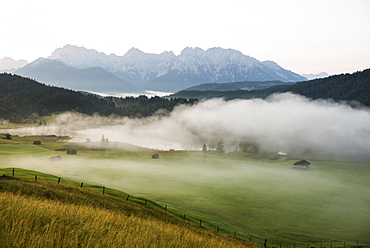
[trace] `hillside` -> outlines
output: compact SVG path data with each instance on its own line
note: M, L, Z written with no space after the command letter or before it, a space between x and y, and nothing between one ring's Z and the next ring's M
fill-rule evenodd
M111 97L101 97L97 95L82 93L62 88L44 85L33 80L19 76L4 73L0 75L0 115L2 119L6 119L15 122L23 122L21 121L35 122L41 116L48 115L55 112L74 111L85 114L91 115L95 113L105 116L112 115L136 117L149 116L153 114L160 109L164 109L170 112L177 104L187 104L193 102L185 99L166 99L157 97L149 98L145 96L121 98Z
M109 94L113 94L117 92L124 92L128 93L137 92L141 92L141 90L129 83L117 77L116 76L100 67L93 67L80 69L69 66L60 61L41 58L13 72L18 75L35 79L40 82L70 89L88 91Z
M361 71L351 74L345 74L333 76L326 78L318 79L305 82L298 83L294 85L283 87L282 90L277 89L277 91L286 92L291 92L305 96L314 99L332 99L336 101L357 101L367 106L370 106L370 69L366 69L368 70Z
M191 87L184 90L185 91L225 91L246 90L248 91L253 90L258 90L280 85L290 85L293 83L289 83L280 81L242 81L244 82L240 82L218 83L213 83L203 84Z
M243 90L229 91L201 91L197 90L181 91L175 94L168 96L171 97L196 98L200 99L223 98L229 100L234 99L238 99L264 98L272 94L277 93L290 92L308 97L314 99L332 99L336 101L356 101L367 106L370 106L370 69L369 69L351 74L344 74L332 76L325 78L302 82L291 85L285 85L275 86L267 89L248 91Z
M17 122L32 115L36 117L46 115L53 112L71 111L75 111L86 114L92 114L95 112L107 115L112 113L114 109L114 105L109 105L107 101L96 96L88 95L84 95L81 93L61 88L48 86L39 83L33 80L14 75L6 74L0 74L0 114L1 118Z
M41 199L48 198L55 205L59 200L65 203L71 202L75 205L86 203L96 208L110 207L111 203L101 202L109 196L114 196L124 200L116 205L126 208L126 204L134 202L140 205L145 211L155 209L163 210L164 205L169 206L165 211L178 217L196 225L198 231L200 219L204 228L221 233L253 241L261 245L268 239L268 247L293 247L296 243L298 247L314 247L329 247L332 240L334 247L342 247L344 240L349 248L359 240L363 244L369 244L369 217L368 212L370 188L368 179L370 171L369 163L349 163L322 161L310 159L310 171L292 170L292 164L298 160L284 155L238 152L226 153L194 151L157 151L161 159L151 160L152 151L131 152L124 150L117 150L112 146L102 149L91 148L83 150L80 143L65 142L68 137L48 136L12 136L12 140L0 139L0 175L12 175L12 168L15 168L15 177L29 181L24 190L33 195L41 195ZM62 197L65 189L69 192L75 192L67 187L70 183L77 190L94 190L90 197L84 193L73 195L73 199L67 201ZM79 150L77 155L66 155L65 148ZM50 182L58 192L51 192L43 182ZM59 161L50 161L50 157L57 155L63 158ZM42 145L33 145L34 140L40 140ZM123 192L130 192L130 197L126 203L127 193ZM17 187L12 192L22 192ZM0 192L4 189L0 181ZM325 244L320 244L320 240L326 240ZM59 185L57 177L62 177ZM0 236L2 229L0 216ZM33 171L24 170L19 168L26 168ZM103 197L103 186L107 186L105 189ZM76 225L82 229L86 226ZM81 181L85 183L81 189ZM41 186L37 189L32 185ZM87 221L81 220L82 225ZM142 215L135 212L135 216ZM7 205L0 202L1 206Z
M5 175L0 177L0 203L2 207L0 211L0 247L7 247L137 247L257 247L250 242L230 237L193 225L167 214L165 211L148 206L144 206L82 188L63 183L40 181L36 182Z

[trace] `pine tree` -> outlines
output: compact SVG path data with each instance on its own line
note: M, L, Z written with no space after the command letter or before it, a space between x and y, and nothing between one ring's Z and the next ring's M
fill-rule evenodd
M224 141L223 143L223 141L219 141L216 147L216 151L220 153L225 153Z
M207 145L205 144L203 144L202 149L203 152L205 153L207 150Z

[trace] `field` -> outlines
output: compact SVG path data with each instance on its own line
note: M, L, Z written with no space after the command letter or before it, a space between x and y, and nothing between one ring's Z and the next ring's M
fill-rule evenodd
M91 190L92 184L88 189L75 186L65 182L57 183L49 181L56 178L50 175L22 169L16 169L17 176L0 176L0 247L129 247L241 247L257 247L252 242L228 236L190 224L167 213L160 209L133 203L119 197L114 197ZM35 182L27 179L36 175L41 178ZM6 169L0 169L1 171L6 173Z
M267 239L270 246L275 245L289 246L295 243L307 246L307 243L321 246L323 242L332 243L337 246L356 244L370 244L370 164L329 162L311 160L310 170L293 170L292 165L298 158L289 158L284 156L237 153L220 154L213 152L192 152L180 151L168 152L160 151L122 152L107 149L95 150L83 150L76 155L68 155L63 151L53 151L44 148L68 147L72 145L56 141L56 137L38 137L20 138L14 137L13 140L1 140L0 161L0 168L25 168L52 174L56 176L90 182L126 192L131 195L149 199L167 207L168 211L196 222L201 220L204 227L215 230L219 228L221 232L261 242ZM62 160L58 162L49 162L49 156L62 155ZM42 146L33 145L32 140L42 140ZM153 152L160 155L160 159L150 159ZM272 156L276 156L278 160L270 160Z

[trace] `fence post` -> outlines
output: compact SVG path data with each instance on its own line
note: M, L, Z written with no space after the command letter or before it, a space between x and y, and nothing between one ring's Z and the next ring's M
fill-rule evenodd
M129 199L130 195L127 195L126 201Z
M105 187L103 187L102 191L103 189L103 196L105 193Z
M145 206L147 206L147 200L145 200Z
M186 215L184 213L183 220L187 219L186 218Z
M37 182L37 175L35 175L35 182Z
M80 187L83 187L83 183L82 181Z
M267 239L265 239L264 243L264 247L267 247Z
M13 167L12 171L12 175L14 178L15 173L15 169Z
M167 206L166 204L164 210L166 211L167 210Z
M200 220L200 227L202 227L202 220Z
M60 182L61 178L59 176L58 181L58 185Z

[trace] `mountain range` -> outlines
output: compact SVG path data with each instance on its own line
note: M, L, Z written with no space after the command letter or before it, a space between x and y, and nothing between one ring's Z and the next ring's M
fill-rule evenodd
M117 77L116 76L100 67L76 68L69 66L58 60L46 59L40 58L35 61L15 71L15 74L31 78L43 83L65 88L69 89L92 92L109 94L113 94L117 92L138 92L141 90L129 83Z
M11 58L7 57L3 57L5 58L0 59L0 72L6 72L10 73L15 71L20 68L28 64L28 61L24 60L15 60Z
M88 48L67 45L62 48L58 48L47 59L39 59L13 72L19 75L32 78L44 83L74 89L107 93L114 91L123 92L137 92L147 90L170 92L176 92L183 89L205 83L224 83L240 81L269 81L276 80L284 82L295 82L308 80L306 78L281 67L273 61L267 61L261 62L236 50L219 48L211 48L207 50L187 47L177 56L172 52L164 52L160 54L151 54L145 53L135 48L130 49L124 56L118 56L113 54L109 55Z

